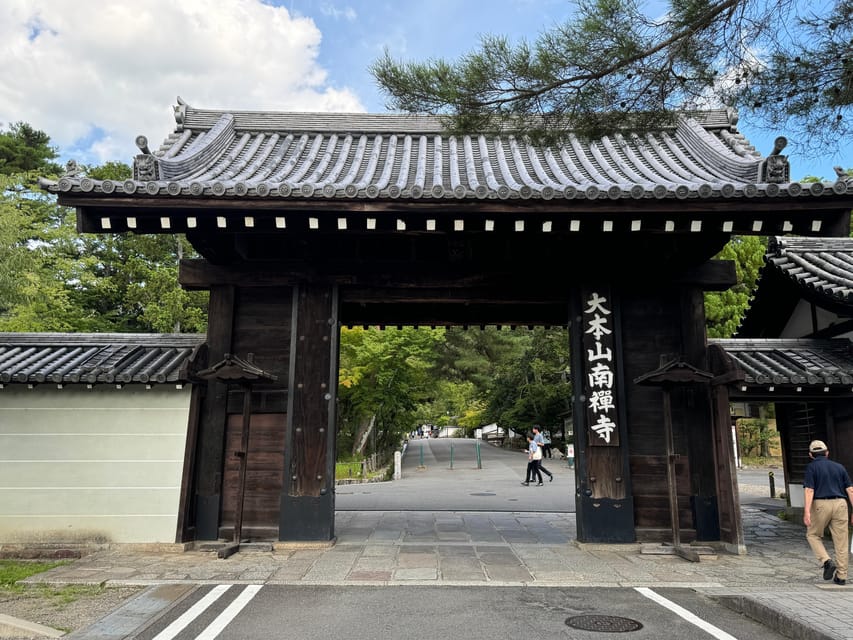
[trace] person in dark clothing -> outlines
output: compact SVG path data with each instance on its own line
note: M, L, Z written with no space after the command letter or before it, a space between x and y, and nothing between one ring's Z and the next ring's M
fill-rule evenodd
M806 538L815 556L822 567L824 580L833 580L835 584L842 585L846 584L849 552L848 539L848 520L853 521L853 517L848 518L848 502L853 505L853 484L846 469L839 463L829 460L827 447L823 441L815 440L809 444L809 456L812 460L806 468L803 485L805 498L803 521L807 528ZM826 550L823 540L824 531L828 526L833 542L836 558L834 563Z
M542 432L543 440L543 458L552 458L552 447L551 432L547 429Z

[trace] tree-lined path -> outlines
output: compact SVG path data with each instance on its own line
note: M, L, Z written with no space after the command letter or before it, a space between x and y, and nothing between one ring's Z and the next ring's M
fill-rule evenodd
M345 485L336 487L336 509L340 511L380 510L385 511L495 511L571 513L575 511L574 476L565 459L544 459L544 465L555 475L552 483L544 476L545 486L521 486L526 471L527 457L525 451L503 449L484 443L480 446L481 469L477 469L476 440L463 438L411 439L403 458L401 479L391 482ZM454 463L451 470L451 447Z

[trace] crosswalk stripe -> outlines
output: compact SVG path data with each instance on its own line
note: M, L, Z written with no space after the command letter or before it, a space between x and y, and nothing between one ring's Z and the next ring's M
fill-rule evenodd
M248 585L234 600L202 633L197 636L196 640L212 640L218 636L221 632L239 613L252 599L262 587L264 585Z
M646 587L636 587L635 590L644 596L654 601L678 615L687 621L700 628L719 640L738 640L735 637L703 620L694 614L675 603L667 599Z
M183 614L170 624L152 639L154 640L172 640L187 626L228 590L231 585L217 585L207 594Z

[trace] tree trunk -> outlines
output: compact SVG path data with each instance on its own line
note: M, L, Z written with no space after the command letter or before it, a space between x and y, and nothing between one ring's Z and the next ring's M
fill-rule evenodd
M375 414L372 414L368 420L360 424L355 437L352 451L353 455L363 455L368 439L374 427L376 418Z

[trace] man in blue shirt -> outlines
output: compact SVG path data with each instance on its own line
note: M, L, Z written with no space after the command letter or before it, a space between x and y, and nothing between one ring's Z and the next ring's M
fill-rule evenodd
M813 460L806 468L803 485L805 495L804 514L803 521L807 528L807 540L816 558L823 568L823 580L833 579L834 583L840 585L846 584L848 569L848 519L853 523L853 518L848 517L848 501L853 505L853 484L846 469L840 464L829 460L827 447L823 441L815 440L809 444L809 457ZM836 560L834 564L827 552L822 539L824 532L828 526L835 550Z

